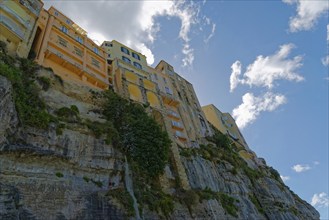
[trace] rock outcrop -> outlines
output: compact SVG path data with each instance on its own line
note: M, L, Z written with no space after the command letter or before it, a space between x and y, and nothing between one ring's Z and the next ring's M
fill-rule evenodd
M49 128L45 130L21 126L13 98L13 89L11 83L5 78L0 75L0 219L135 219L128 215L127 211L118 199L109 196L108 192L114 189L124 188L125 164L124 156L115 148L101 138L97 138L88 128L74 121L68 122L60 131L54 123L50 123ZM319 214L313 207L301 199L287 188L281 180L274 178L266 164L257 158L251 159L244 159L252 170L262 172L261 176L253 178L241 169L234 170L234 165L226 161L212 160L196 154L188 157L181 155L180 159L186 173L191 190L206 190L212 194L220 193L227 196L222 198L231 198L236 209L236 215L230 214L221 199L212 198L200 199L194 204L189 205L178 200L174 200L174 211L166 218L171 219L307 219L319 219ZM78 87L73 84L60 85L49 71L42 70L39 74L48 76L51 80L51 88L47 91L42 91L40 95L47 104L49 113L61 107L67 107L73 104L79 108L81 118L97 121L104 121L90 97L89 88ZM144 208L141 215L142 219L159 219L164 218L161 213ZM175 172L171 166L167 166L163 179L172 179ZM174 193L175 189L167 186L168 193Z

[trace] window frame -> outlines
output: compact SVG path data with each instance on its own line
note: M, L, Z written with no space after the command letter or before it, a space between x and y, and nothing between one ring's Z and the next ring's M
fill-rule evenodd
M137 53L133 52L132 53L132 57L133 57L138 60L141 60L139 55Z
M124 54L130 55L130 51L126 48L122 46L121 47L121 52L126 53Z
M61 30L63 33L68 34L68 28L64 25L62 25Z
M132 64L131 63L131 61L128 57L122 56L122 60L126 63Z
M99 54L99 49L97 47L93 47L93 52L97 54Z
M139 63L134 61L133 64L135 67L142 70L142 65Z

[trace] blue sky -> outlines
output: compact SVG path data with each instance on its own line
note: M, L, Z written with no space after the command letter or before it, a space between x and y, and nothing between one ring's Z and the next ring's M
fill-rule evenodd
M115 39L145 54L150 65L154 66L162 59L173 65L176 72L183 76L193 84L202 105L213 103L222 111L231 113L239 124L250 147L258 156L266 159L267 163L277 169L285 180L286 185L303 199L315 206L321 215L321 219L329 219L328 212L328 91L329 80L328 71L329 60L328 53L328 19L329 1L305 1L295 0L273 1L199 1L195 2L183 1L176 2L160 1L63 1L49 0L44 2L47 9L52 4L66 14L74 21L87 30L89 36L99 42Z

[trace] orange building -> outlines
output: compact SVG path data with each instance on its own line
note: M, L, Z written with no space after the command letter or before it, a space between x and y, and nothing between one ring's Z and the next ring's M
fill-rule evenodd
M16 55L19 57L27 58L35 35L36 25L35 25L41 10L42 10L43 2L40 0L0 0L0 41L6 42L8 53L11 55Z
M80 27L66 16L53 7L51 7L48 11L44 9L41 12L37 24L37 28L35 38L33 42L31 50L35 53L37 63L43 66L52 68L55 74L60 76L67 81L73 81L100 89L107 89L109 85L107 57L107 53L89 38L87 36L87 32Z

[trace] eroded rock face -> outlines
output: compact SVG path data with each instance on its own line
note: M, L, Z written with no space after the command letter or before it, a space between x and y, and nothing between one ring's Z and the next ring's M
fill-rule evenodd
M235 174L231 174L232 166L226 162L218 163L203 159L199 156L198 156L187 159L182 158L191 187L195 189L203 189L208 188L213 191L225 193L236 199L235 205L238 207L238 216L236 219L287 219L319 219L319 214L313 207L302 200L292 192L280 181L278 181L266 175L251 181L249 177L239 171ZM201 203L201 207L202 205L206 211L200 218L205 218L207 213L213 212L208 204ZM229 219L233 216L223 216L224 210L214 216L219 216L218 219ZM221 207L218 201L214 200L212 203L216 211L220 210L217 206ZM251 196L258 200L259 205L263 211L258 210L257 205L251 200Z
M110 145L106 144L104 140L95 138L90 130L78 123L67 123L60 135L56 130L56 125L52 123L46 131L33 128L24 128L20 126L12 96L12 87L8 80L0 75L0 219L128 219L127 214L120 204L106 195L109 190L118 187L124 187L124 156ZM237 218L227 213L220 202L214 199L204 200L194 205L192 210L176 201L174 210L169 219L176 219L271 219L319 219L319 214L315 209L290 191L283 183L272 178L268 175L252 181L242 172L232 173L232 165L226 162L216 162L207 160L199 156L188 158L181 157L181 161L185 170L189 185L193 189L203 189L208 188L215 192L222 192L236 199L235 204L238 208ZM94 111L95 107L91 101L87 99L82 90L63 88L53 86L50 90L41 94L48 104L50 111L64 106L75 105L80 109L81 117L103 121ZM142 218L152 220L161 218L157 212L148 210L144 208ZM166 172L172 182L174 171L167 166ZM251 195L257 200L263 210L262 213L251 199Z
M12 86L6 78L0 76L0 219L122 219L126 217L125 213L106 196L109 186L115 187L122 186L123 156L110 145L106 144L104 140L95 138L93 134L83 126L73 123L67 125L60 135L56 135L56 127L51 123L48 130L43 130L19 127L17 115L13 101Z
M0 75L0 146L6 142L8 136L13 134L14 133L16 129L18 124L18 120L17 113L15 109L15 105L12 99L13 99L12 94L13 96L12 86L10 82L4 77Z

